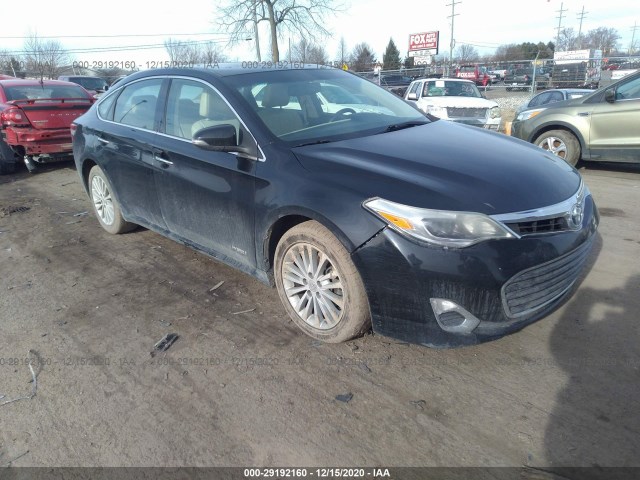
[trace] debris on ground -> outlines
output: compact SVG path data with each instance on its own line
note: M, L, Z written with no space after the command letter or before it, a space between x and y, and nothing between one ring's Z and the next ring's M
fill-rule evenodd
M89 212L87 211L84 211L80 212L73 214L73 217L78 217L87 216Z
M30 400L36 396L37 390L37 377L32 365L29 360L28 366L32 377L32 390L30 395L22 396L14 399L3 401L0 405L1 406L16 402L22 400ZM31 361L31 356L37 357L37 353L33 350L29 350L28 356ZM6 397L5 395L1 395L0 400Z
M179 337L179 335L174 333L167 334L160 340L154 345L154 349L150 353L151 357L155 356L157 352L164 352L168 350Z
M157 321L161 324L166 327L171 326L172 324L171 322L163 321L165 320L158 319Z
M244 310L244 311L235 312L231 313L234 315L237 315L245 313L249 313L254 311L257 309L255 308L251 308L253 309Z
M426 401L424 400L417 400L415 401L411 401L410 403L421 410L424 410L424 408L426 405Z
M371 373L372 371L368 366L366 363L360 363L358 367L366 373Z
M213 286L209 291L210 292L212 292L216 290L222 286L225 282L226 281L220 281L220 282Z
M351 393L347 393L345 394L336 395L335 400L345 403L349 403L352 400L353 396L353 394Z
M9 461L0 465L0 467L9 467L12 463L28 454L29 452L29 450L27 450L27 451Z

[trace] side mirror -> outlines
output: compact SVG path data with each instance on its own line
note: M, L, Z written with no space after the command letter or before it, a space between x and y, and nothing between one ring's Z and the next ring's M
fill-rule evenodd
M616 99L615 89L611 88L605 91L604 97L605 101L609 102L610 103L614 103Z
M418 100L418 96L417 93L411 92L413 93L409 93L407 97L407 100L417 101Z
M240 145L238 139L235 126L230 124L220 124L199 130L195 133L192 139L192 143L201 149L222 152L233 153L241 153L245 157L254 160L258 160L258 152L255 143L253 149L249 147Z
M105 93L109 88L109 85L105 85L104 88Z
M201 148L210 150L225 151L237 151L229 149L238 147L238 143L236 129L232 124L220 124L215 126L205 128L198 131L193 135L192 143Z

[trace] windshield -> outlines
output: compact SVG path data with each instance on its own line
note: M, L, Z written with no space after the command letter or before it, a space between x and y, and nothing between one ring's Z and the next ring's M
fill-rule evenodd
M443 80L425 81L423 96L427 97L450 96L474 97L483 98L476 86L471 82L449 81Z
M46 85L42 86L38 85L28 85L26 86L4 86L5 92L8 101L28 99L39 99L62 98L68 99L75 98L87 99L88 97L85 91L79 87L62 85Z
M80 85L86 89L91 90L103 90L107 87L107 83L104 79L100 78L84 77L71 77L70 81L79 85Z
M223 77L223 81L231 88L236 89L266 127L278 138L295 145L320 141L331 141L378 133L391 126L410 122L429 123L428 119L418 110L404 102L401 98L370 82L350 73L332 69L294 69L288 70L268 71Z

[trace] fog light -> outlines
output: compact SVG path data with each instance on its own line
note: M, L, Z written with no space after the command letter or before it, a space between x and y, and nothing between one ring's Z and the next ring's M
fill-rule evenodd
M478 325L481 321L472 314L457 304L449 300L437 298L431 298L430 302L439 326L444 330L451 333L471 333Z

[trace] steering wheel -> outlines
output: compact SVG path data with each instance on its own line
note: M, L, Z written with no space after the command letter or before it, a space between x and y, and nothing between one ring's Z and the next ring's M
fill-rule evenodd
M343 108L336 112L329 120L329 122L333 122L339 119L339 117L348 113L352 114L356 114L357 112L352 108L346 107L348 108Z

